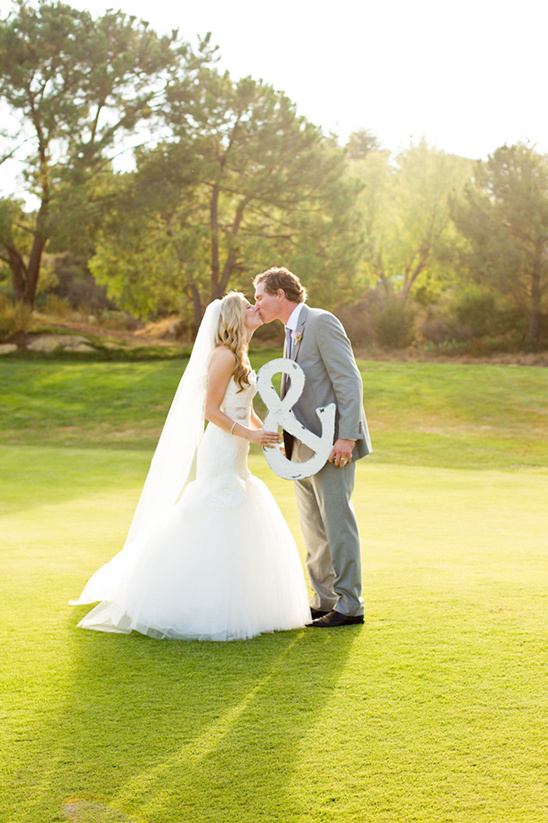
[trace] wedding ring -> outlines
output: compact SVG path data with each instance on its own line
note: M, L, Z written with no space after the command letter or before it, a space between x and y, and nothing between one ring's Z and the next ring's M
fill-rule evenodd
M341 458L340 461L340 465L344 467L345 466L347 462L347 458Z

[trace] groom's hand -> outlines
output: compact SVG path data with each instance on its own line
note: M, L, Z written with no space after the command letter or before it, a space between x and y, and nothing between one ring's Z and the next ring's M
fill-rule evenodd
M356 442L352 440L338 439L335 443L328 459L332 464L338 467L343 467L352 461L352 453L355 443Z

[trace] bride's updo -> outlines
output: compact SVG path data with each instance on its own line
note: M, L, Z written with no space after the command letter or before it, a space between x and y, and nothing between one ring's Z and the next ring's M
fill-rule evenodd
M240 390L249 385L249 377L250 369L244 365L244 356L247 350L246 334L244 321L246 309L248 304L243 294L238 292L230 292L221 300L221 310L215 342L217 346L222 345L230 348L236 359L236 363L233 374L235 381L240 385Z

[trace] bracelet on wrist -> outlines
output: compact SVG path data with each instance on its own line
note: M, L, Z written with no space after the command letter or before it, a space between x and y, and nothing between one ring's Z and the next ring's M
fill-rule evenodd
M230 430L230 434L232 435L234 431L234 429L237 423L237 421L234 421L232 426Z

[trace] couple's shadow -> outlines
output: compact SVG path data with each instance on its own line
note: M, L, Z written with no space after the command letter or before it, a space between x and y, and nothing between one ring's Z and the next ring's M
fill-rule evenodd
M196 821L221 820L229 806L243 822L278 818L280 810L299 802L291 798L292 771L302 758L309 759L309 738L344 669L350 651L361 630L359 626L332 630L305 629L266 635L248 641L214 642L154 641L134 634L127 637L74 630L74 676L60 710L58 730L59 746L78 750L78 772L70 796L94 797L126 813L129 819L149 821L178 808ZM94 783L86 775L105 774L100 799L92 790Z

